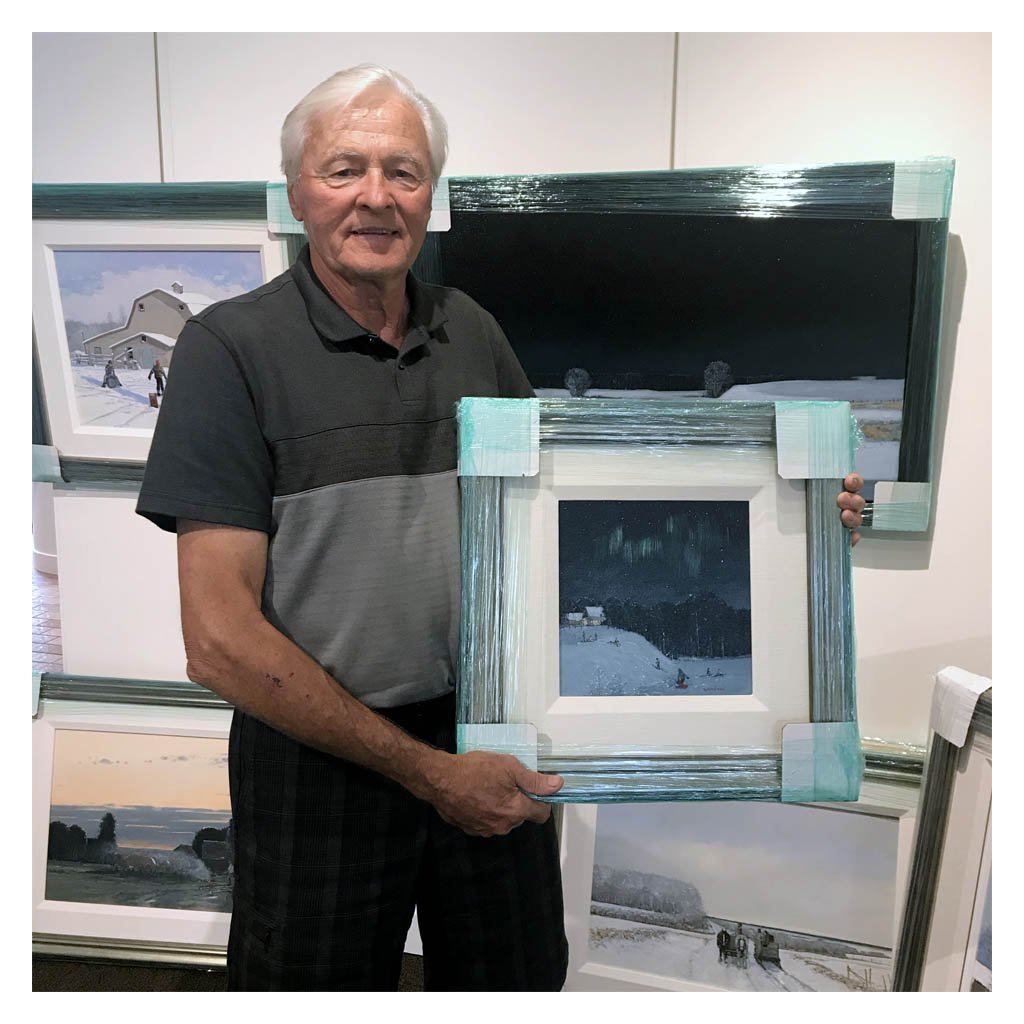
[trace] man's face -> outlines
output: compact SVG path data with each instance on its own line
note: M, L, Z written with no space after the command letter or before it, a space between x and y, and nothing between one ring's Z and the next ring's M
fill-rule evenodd
M405 276L423 244L431 209L431 181L428 139L419 114L404 99L370 92L343 111L327 114L313 123L303 153L300 177L288 189L293 214L304 223L312 248L329 268L347 278L381 281Z

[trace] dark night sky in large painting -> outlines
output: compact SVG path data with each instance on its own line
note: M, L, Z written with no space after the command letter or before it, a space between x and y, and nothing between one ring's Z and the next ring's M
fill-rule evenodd
M563 598L572 594L591 595L594 599L632 601L649 607L663 601L677 602L702 591L710 591L735 608L750 608L749 551L749 505L742 501L559 501L559 544L560 584Z
M681 389L703 388L703 369L712 360L727 360L738 383L788 379L844 380L860 376L904 378L914 291L916 231L913 221L587 213L460 212L439 239L444 284L463 289L498 319L534 387L559 387L569 366L587 367L597 387Z

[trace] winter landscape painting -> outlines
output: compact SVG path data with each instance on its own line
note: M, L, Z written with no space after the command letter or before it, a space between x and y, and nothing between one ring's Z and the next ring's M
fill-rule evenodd
M589 961L722 989L753 991L880 991L890 989L896 890L897 820L868 814L786 804L730 803L602 804L597 817L589 941Z
M260 251L164 250L55 250L54 257L79 422L84 426L152 429L155 425L163 391L172 366L175 342L186 321L215 302L249 291L264 282Z
M750 614L749 505L741 501L671 501L563 500L559 502L559 636L560 694L571 696L682 696L751 694L752 690Z
M228 786L226 739L61 729L55 735L45 895L48 900L115 905L230 912L233 869L231 813Z

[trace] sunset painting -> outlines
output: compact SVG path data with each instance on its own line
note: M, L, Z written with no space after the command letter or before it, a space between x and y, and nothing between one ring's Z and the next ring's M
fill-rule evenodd
M46 896L47 900L230 912L233 869L233 842L227 768L227 739L77 730L58 730L55 736L48 847Z

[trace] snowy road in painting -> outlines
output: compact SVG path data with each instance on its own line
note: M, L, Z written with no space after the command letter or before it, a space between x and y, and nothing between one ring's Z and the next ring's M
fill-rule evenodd
M148 370L117 369L116 374L123 387L110 389L101 387L104 375L104 366L72 366L80 424L85 426L154 429L159 411L150 405L149 394L156 391L155 381L147 379Z
M711 658L669 658L640 634L607 626L569 626L560 628L560 691L562 695L606 696L629 695L730 695L751 693L751 657ZM675 684L679 668L685 673L687 686L684 690Z
M759 965L753 956L753 940L746 968L731 962L720 962L714 931L707 933L686 931L601 916L592 915L590 931L590 961L594 962L726 989L745 991L887 991L890 981L889 959L868 957L848 958L781 949L780 964Z

